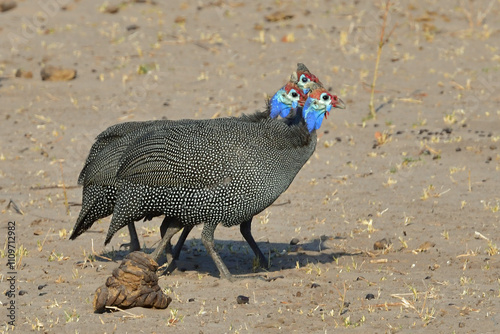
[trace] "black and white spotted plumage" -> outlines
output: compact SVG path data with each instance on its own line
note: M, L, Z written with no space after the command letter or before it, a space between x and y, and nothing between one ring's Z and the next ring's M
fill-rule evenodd
M173 125L179 125L194 122L188 119L175 121L163 120L154 121L121 123L108 128L99 135L92 147L79 177L79 184L83 185L82 208L69 239L74 239L90 228L97 220L112 215L116 199L116 194L118 189L116 175L122 154L136 139L149 132L168 128ZM269 105L265 112L257 113L252 116L245 116L238 120L246 122L259 122L269 117ZM132 221L128 226L131 239L131 249L136 250L140 249L139 243L134 224ZM247 233L242 230L242 234L248 241L255 253L262 259L263 255L256 245L249 228ZM185 228L174 252L174 258L178 256L184 241L189 233L190 228ZM161 225L162 238L170 224L170 217L166 217ZM150 219L156 215L150 214L144 218Z
M112 219L105 243L109 243L113 235L121 228L148 215L164 215L175 219L179 227L203 224L202 241L217 265L222 275L229 278L230 274L213 247L213 233L217 225L231 226L249 222L252 217L272 204L282 192L286 190L298 172L313 153L316 143L316 132L309 133L304 122L291 126L281 120L264 118L256 114L239 118L228 118L194 121L188 124L179 124L160 131L153 131L143 136L131 145L123 155L117 175L120 183ZM241 121L261 117L258 122ZM160 245L154 253L157 258Z

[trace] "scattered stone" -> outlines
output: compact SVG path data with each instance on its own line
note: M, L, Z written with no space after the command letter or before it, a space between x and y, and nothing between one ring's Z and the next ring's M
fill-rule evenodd
M189 297L188 302L194 302L195 300L195 298L190 298Z
M240 304L248 304L249 302L249 297L243 296L244 295L239 295L237 298L237 303Z
M127 31L134 31L140 28L138 27L140 26L133 24L132 25L128 25L126 28Z
M31 71L26 71L21 69L17 69L15 75L15 77L20 78L30 79L33 78L33 75Z
M265 20L268 22L276 22L280 21L289 20L293 18L294 16L293 14L287 13L280 11L278 11L271 14L265 16Z
M43 81L67 81L71 80L75 78L77 74L76 70L70 69L65 69L60 67L50 66L45 66L41 71L41 77Z
M365 299L370 300L375 299L375 298L374 294L369 293L369 295L368 293L365 297Z
M302 294L299 290L296 294L296 297L302 297Z
M115 14L119 12L120 8L119 6L113 5L109 5L104 8L104 13Z
M126 309L136 307L140 307L164 309L168 307L172 299L164 294L158 284L158 279L156 272L158 268L158 264L148 255L142 252L132 252L126 256L118 268L113 271L112 276L108 277L105 284L96 290L93 303L95 313L101 313L106 311L106 306L115 306L121 309Z
M459 322L459 328L464 328L465 327L465 323L463 322Z
M497 148L497 146L495 145L490 145L489 149L490 147L490 150L496 150Z
M431 271L435 271L435 270L440 268L440 265L436 263L431 266L429 266L429 268Z
M4 12L8 11L17 7L17 3L14 1L4 0L0 0L0 12Z
M294 238L290 241L290 245L296 245L301 241L297 238Z
M17 293L21 296L28 293L28 292L24 290L21 290Z
M448 128L444 128L442 131L448 134L451 134L452 132L452 128L446 127Z
M42 284L44 285L39 285L38 288L38 290L41 290L47 286L47 284Z
M461 148L459 147L455 149L456 152L460 152L461 150Z
M311 286L311 288L316 288L320 287L320 285L316 283L312 283Z
M384 238L380 240L375 242L373 246L374 250L381 250L386 249L390 246L391 242L385 238Z
M419 246L420 247L415 250L418 252L424 252L431 248L435 246L435 243L427 241L425 242Z

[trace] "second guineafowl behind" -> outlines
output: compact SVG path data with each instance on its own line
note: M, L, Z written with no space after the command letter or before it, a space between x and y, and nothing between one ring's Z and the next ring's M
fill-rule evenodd
M156 261L167 242L182 227L203 224L202 242L224 278L232 279L231 274L214 248L214 232L218 224L229 226L248 223L257 214L273 203L289 186L299 171L316 149L316 132L329 108L342 106L324 88L318 88L310 92L301 114L303 119L297 124L290 125L281 120L267 118L257 122L242 122L240 118L226 118L195 121L146 134L129 147L123 155L117 175L120 183L112 219L105 243L109 243L113 235L121 228L148 215L164 215L172 218L169 230L153 254ZM260 117L256 114L245 118Z

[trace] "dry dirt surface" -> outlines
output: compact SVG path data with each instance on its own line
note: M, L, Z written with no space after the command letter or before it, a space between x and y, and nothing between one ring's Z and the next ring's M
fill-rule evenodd
M500 211L500 1L393 1L388 14L375 91L376 119L368 117L370 94L386 2L372 1L94 1L65 0L19 1L0 1L0 111L1 307L0 320L2 332L91 333L271 333L286 332L309 333L355 332L372 333L494 333L500 326L500 287L499 222ZM233 283L223 280L201 243L199 226L192 230L173 274L159 278L159 286L174 300L166 310L137 308L95 315L92 306L93 295L128 252L119 246L130 239L126 228L120 231L106 248L103 244L110 218L103 219L75 241L68 239L80 209L82 191L76 180L95 137L110 125L127 121L238 116L264 107L266 98L284 85L297 62L302 62L348 104L346 110L335 110L320 129L316 152L276 203L253 219L253 234L272 265L268 271L254 269L253 254L236 227L216 229L216 244L231 273L246 277ZM141 244L150 253L159 240L160 217L148 223L137 223ZM249 297L247 305L236 302L239 295ZM59 68L67 70L50 77ZM257 274L270 280L255 279Z

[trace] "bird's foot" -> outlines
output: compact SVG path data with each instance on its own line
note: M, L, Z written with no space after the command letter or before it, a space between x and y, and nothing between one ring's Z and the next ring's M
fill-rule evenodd
M122 249L129 250L130 253L136 251L140 251L141 249L140 245L136 244L132 242L128 243L125 243L120 245L119 249Z

